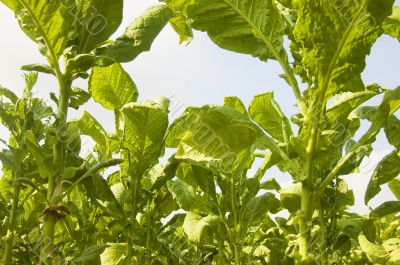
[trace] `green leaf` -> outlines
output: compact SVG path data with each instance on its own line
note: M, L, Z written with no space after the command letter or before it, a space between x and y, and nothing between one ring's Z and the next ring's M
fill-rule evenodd
M365 58L370 52L373 45L382 32L381 26L386 17L390 15L392 8L393 0L367 0L363 1L353 0L336 1L324 0L320 1L308 0L296 0L294 4L298 12L298 19L294 31L294 36L297 42L301 44L302 64L315 84L314 89L318 89L318 93L313 93L314 97L320 97L324 102L337 93L346 91L359 92L365 89L360 75L365 67Z
M10 90L1 86L0 87L0 96L3 97L3 96L7 98L13 103L15 104L17 102L18 98L16 94Z
M385 202L373 210L370 214L370 216L377 217L383 217L387 215L400 212L400 201L389 201Z
M96 258L99 257L100 254L103 253L107 246L108 245L94 245L85 249L81 255L81 256L75 259L74 258L74 262L83 262L91 260Z
M241 162L240 153L250 149L262 132L251 122L247 116L230 107L205 106L201 108L188 108L181 117L175 120L173 124L169 128L166 140L166 146L174 148L178 148L176 154L176 159L188 159L196 162L207 163L214 163L220 170L232 172L236 167L233 162Z
M107 133L99 122L89 113L85 111L81 117L78 120L74 120L68 123L72 134L76 133L75 137L79 137L80 134L89 136L95 141L99 148L98 149L103 155L105 160L111 157L109 147L109 143Z
M235 109L243 114L247 114L247 110L245 106L241 100L238 97L232 96L228 97L225 97L224 100L224 107L231 107Z
M158 6L153 6L147 9L144 14L134 20L127 28L124 34L109 45L97 50L96 53L105 55L113 58L119 62L128 62L134 60L141 52L149 51L154 40L165 26L172 14L171 10L165 5L156 5Z
M378 164L374 172L368 185L367 190L365 196L365 202L366 204L381 191L380 185L385 184L390 181L396 177L400 174L400 158L399 154L395 151L394 151L388 155L381 160Z
M250 102L249 111L250 117L255 121L269 134L274 138L280 141L285 143L289 142L291 136L293 136L289 121L280 108L274 99L274 95L272 91L267 93L255 96L251 103Z
M398 238L391 238L387 240L382 244L382 245L389 254L390 256L390 258L386 265L399 265L400 263L400 239Z
M56 74L54 72L49 65L43 64L31 64L29 65L25 65L21 67L21 70L25 71L38 72L54 75Z
M69 106L77 110L79 109L79 107L86 103L90 98L90 94L87 92L79 88L75 87L73 87L70 92L70 99Z
M387 141L392 145L399 151L400 151L400 133L399 135L400 129L400 121L396 116L392 115L384 126L384 130L386 135Z
M389 187L392 192L400 202L400 180L398 179L392 179L389 183Z
M26 145L28 150L32 155L35 159L35 161L39 168L40 173L40 177L45 178L49 177L49 176L53 175L51 163L52 165L52 159L49 160L49 159L46 155L45 151L40 147L33 132L29 130L30 131L26 131L24 136L25 142Z
M285 60L285 53L283 47L283 36L285 28L285 22L279 11L272 0L256 0L252 1L248 0L239 1L233 0L207 0L201 1L179 0L165 0L175 12L185 14L191 22L191 26L196 29L207 32L211 39L219 46L225 49L241 53L249 54L260 59L265 61L268 59Z
M275 195L271 193L266 193L266 194L252 198L248 204L244 207L243 214L243 222L248 225L252 224L256 224L269 212L273 213L273 214L277 213L280 209L281 204L279 200L275 198Z
M186 19L181 13L177 13L174 17L170 18L169 22L171 26L174 30L179 36L180 40L179 41L180 44L184 43L186 44L190 43L193 37L193 33L191 28L189 25L188 21L186 21Z
M301 204L301 200L302 184L299 182L286 189L282 190L279 191L280 197L282 204L282 206L290 212L293 213L300 209Z
M40 45L42 53L45 54L53 59L58 59L66 47L68 39L69 28L73 21L73 19L71 15L60 1L56 0L17 0L13 1L9 0L2 0L2 2L15 12L17 18L21 28L27 36Z
M124 125L123 129L124 133L123 143L124 151L124 156L128 161L122 165L124 168L129 171L130 176L137 178L142 176L148 169L158 162L158 159L163 150L163 140L168 124L168 112L169 100L165 98L160 98L153 101L148 101L128 104L123 107L122 112L124 116Z
M67 62L67 68L69 73L74 74L85 72L92 68L93 66L106 67L115 63L115 60L109 57L101 56L97 56L90 54L80 54L69 60Z
M121 65L117 63L107 67L94 67L90 76L89 85L89 90L94 100L102 105L106 108L112 110L119 109L126 104L137 100L138 94L136 86L127 72L123 69Z
M265 181L266 182L261 183L260 187L261 189L270 190L274 190L278 191L281 190L281 186L279 184L276 180L277 179L272 178Z
M110 243L104 251L100 256L101 262L101 264L105 264L122 265L126 257L126 243Z
M180 163L178 167L176 172L176 176L185 182L194 187L199 187L203 191L208 194L214 196L216 192L213 172L203 167L186 163Z
M396 38L400 41L400 7L394 5L392 14L384 21L383 26L384 33L391 36L391 37Z
M220 220L219 216L211 214L204 217L200 215L190 212L189 211L186 215L183 225L183 228L185 232L188 237L189 241L198 244L202 241L202 239L207 231L211 231L215 226L219 224Z
M203 197L197 194L192 186L181 180L178 179L173 181L168 181L167 184L169 190L179 206L186 211L197 212L208 212L208 207Z
M118 28L122 21L123 15L123 0L78 0L78 5L83 6L80 19L81 23L80 38L80 45L79 49L80 53L90 53L95 48L108 39ZM72 6L70 11L74 12L74 7Z
M363 234L360 234L358 238L359 243L361 248L371 262L379 264L387 264L386 262L388 261L390 257L388 253L385 249L385 248L380 245L375 244L370 242Z

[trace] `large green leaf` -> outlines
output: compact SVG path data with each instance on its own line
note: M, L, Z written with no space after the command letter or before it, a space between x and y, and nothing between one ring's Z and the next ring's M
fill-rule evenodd
M381 25L384 20L391 12L394 0L352 0L336 1L324 0L320 1L308 0L298 0L293 2L298 11L298 19L294 31L294 35L297 42L301 43L302 64L309 74L309 78L314 80L315 88L319 91L316 95L325 101L338 92L349 91L355 92L363 90L364 86L361 77L361 73L365 67L365 58L370 52L371 48L376 40L383 32Z
M124 164L124 167L127 167L131 176L136 177L141 177L145 172L148 169L156 163L163 149L163 140L168 124L168 112L169 100L165 98L160 98L153 101L148 101L137 103L130 103L124 106L122 110L124 117L124 130L123 143L124 155L127 160Z
M188 212L186 216L183 224L183 228L190 242L196 243L200 243L205 234L218 224L220 220L219 216L217 215L210 214L204 217L195 213L189 212Z
M105 108L113 110L122 108L125 104L136 101L138 94L136 86L131 78L128 73L124 70L120 64L116 63L112 65L107 67L94 67L90 76L89 85L89 90L94 100L99 103L103 105Z
M80 12L79 22L80 28L80 39L79 43L80 45L79 49L81 53L89 53L96 47L109 38L118 28L122 21L123 15L123 0L77 0L78 9L73 5L69 4L69 12Z
M390 153L390 154L383 158L383 160L379 162L376 168L368 185L367 190L365 196L365 202L366 204L381 191L380 185L385 184L390 181L396 177L400 174L400 158L399 154L395 151Z
M365 253L370 261L377 264L387 264L386 262L388 261L390 257L388 252L387 252L383 246L376 244L372 243L367 239L365 235L361 234L358 238L359 243L361 248Z
M168 22L169 19L172 14L171 10L165 5L159 5L148 8L143 15L135 19L127 28L124 34L118 38L108 46L98 49L96 52L113 58L119 62L128 62L133 60L142 52L150 50L152 44L154 40Z
M57 58L52 58L53 60L57 59L63 52L66 47L68 41L69 27L73 22L73 18L72 16L61 2L57 0L2 0L2 2L15 12L17 18L22 29L29 38L41 45L41 51L48 56Z
M283 47L283 36L285 28L285 22L283 17L277 8L274 1L270 0L205 0L201 1L181 0L165 0L175 12L186 14L193 28L207 32L210 37L216 44L225 49L241 53L249 54L262 60L273 59L285 61L286 57Z
M253 145L260 134L260 130L249 120L248 116L230 107L205 106L201 108L188 108L183 115L176 120L170 127L167 135L166 144L169 147L178 148L176 154L176 158L187 159L198 162L209 162L219 164L221 171L228 168L232 170L233 164L239 158L239 154Z
M396 6L394 6L392 15L390 16L384 21L383 26L384 33L389 35L393 37L393 38L397 38L400 42L400 7Z
M282 142L288 143L291 136L293 136L289 121L282 111L277 103L274 99L273 91L267 93L255 96L249 107L249 113L251 118L255 121L268 133L274 138Z

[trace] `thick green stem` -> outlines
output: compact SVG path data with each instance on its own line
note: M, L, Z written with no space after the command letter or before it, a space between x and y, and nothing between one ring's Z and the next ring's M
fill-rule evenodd
M54 130L57 141L54 148L53 167L57 170L48 178L48 184L47 199L49 203L47 207L56 206L60 200L59 196L55 196L56 186L60 177L61 177L64 170L67 150L63 135L66 129L66 124L68 112L69 100L69 92L72 81L69 80L65 81L66 78L60 73L58 64L57 62L56 73L60 92L59 97L57 117ZM54 239L55 227L57 222L57 218L50 211L44 214L42 237L42 242L40 258L41 262L48 265L54 253Z
M14 191L12 200L12 205L10 217L9 225L7 233L7 240L5 246L5 250L4 255L2 261L2 263L6 265L11 263L12 255L12 251L14 242L16 226L17 213L19 197L20 189L20 185L14 181Z

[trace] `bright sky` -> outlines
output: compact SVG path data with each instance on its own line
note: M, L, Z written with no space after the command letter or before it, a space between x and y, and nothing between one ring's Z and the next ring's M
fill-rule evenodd
M172 101L171 110L174 117L182 112L186 106L193 105L216 104L222 103L224 96L233 95L240 97L246 105L250 102L253 96L268 91L274 91L277 100L287 115L291 115L296 110L293 106L295 102L290 90L284 81L277 76L282 72L278 64L272 61L265 63L248 55L236 54L219 48L209 40L206 34L197 32L191 44L187 46L179 46L176 34L167 26L154 43L153 48L150 52L140 55L134 62L124 65L139 88L140 100L163 96L169 97ZM0 84L15 91L20 93L24 85L20 69L21 65L36 63L45 63L35 44L22 33L12 13L0 4L0 26L2 37L0 44ZM400 84L398 75L400 67L400 46L398 41L387 37L382 37L376 44L367 60L367 67L362 77L366 84L377 83L390 88L394 88ZM392 149L386 142L384 137L379 137L378 142L374 145L375 150L372 156L364 161L360 174L354 174L346 178L349 186L355 190L356 198L356 204L353 210L364 214L368 209L363 203L363 195L370 176L377 161ZM143 12L146 7L158 3L154 0L125 0L124 20L117 36L121 33L133 18ZM83 108L89 111L110 131L114 128L112 112L102 110L100 105L91 102ZM56 91L57 85L53 78L42 75L34 91L41 97L48 98L49 91ZM371 201L370 205L375 207L385 200L394 198L386 186L381 194ZM277 176L281 181L288 182L288 178L274 171L269 177ZM72 117L78 117L82 111L71 111ZM4 129L0 127L0 138L5 137ZM78 85L85 87L85 82L79 82ZM400 1L395 1L399 5Z

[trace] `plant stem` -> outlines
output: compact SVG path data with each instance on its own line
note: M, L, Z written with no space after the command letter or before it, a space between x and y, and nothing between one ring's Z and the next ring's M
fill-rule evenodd
M57 117L55 124L55 132L57 140L54 149L53 167L57 170L48 178L48 184L47 199L49 203L47 207L57 205L60 199L55 193L57 183L64 170L67 150L64 142L62 133L64 133L66 129L66 124L68 112L69 100L69 92L72 81L62 75L59 69L58 61L52 65L56 65L56 74L60 90L59 97ZM50 260L54 250L54 239L55 227L57 222L57 218L49 213L45 213L44 218L42 236L42 242L40 258L41 262L48 265Z
M10 217L9 226L7 232L8 237L6 242L5 247L4 255L2 260L3 264L10 264L11 262L12 256L12 252L14 241L16 226L17 213L19 196L20 190L20 184L15 181L14 182L14 191L12 199L13 200L12 205Z
M131 177L130 187L131 191L131 202L132 204L130 221L131 223L130 231L130 235L128 235L127 254L128 259L129 261L133 254L133 243L134 243L131 238L132 236L135 232L135 223L137 212L137 199L139 195L139 191L141 179L141 177L137 178Z

